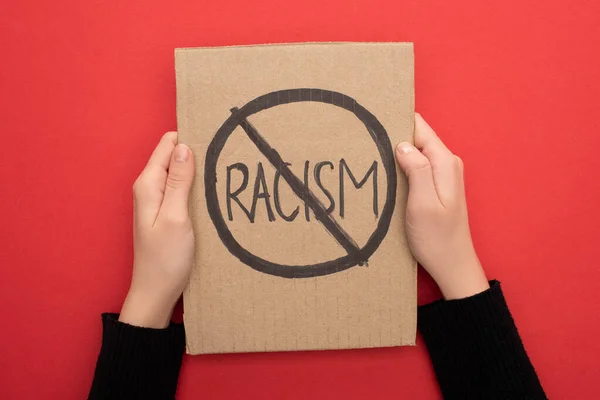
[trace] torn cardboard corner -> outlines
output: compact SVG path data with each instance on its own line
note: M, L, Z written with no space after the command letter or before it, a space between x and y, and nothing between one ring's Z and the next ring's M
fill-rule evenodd
M403 229L408 184L394 162L393 147L397 142L414 140L413 46L409 43L324 43L213 48L177 49L175 53L179 139L193 150L196 162L196 175L190 205L197 241L195 267L184 295L184 316L188 354L335 349L413 345L416 332L416 263L410 254Z

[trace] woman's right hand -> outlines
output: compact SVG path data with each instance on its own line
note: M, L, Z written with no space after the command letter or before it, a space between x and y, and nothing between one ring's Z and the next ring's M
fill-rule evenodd
M396 159L409 180L409 191L406 215L406 232L412 253L417 260L436 282L446 299L456 299L468 297L484 291L490 287L473 245L469 227L463 176L463 162L448 149L432 129L418 113L415 117L415 145L405 142L399 144L396 149Z
M194 232L188 211L188 199L194 176L194 159L191 150L186 146L178 143L178 132L168 132L163 136L134 185L134 230L134 263L130 289L122 308L119 320L131 325L159 329L165 328L169 325L173 309L188 282L193 263L195 244Z

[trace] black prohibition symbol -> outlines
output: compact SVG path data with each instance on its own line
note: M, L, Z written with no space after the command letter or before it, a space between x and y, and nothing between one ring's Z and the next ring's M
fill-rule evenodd
M375 116L349 96L328 90L327 89L290 89L273 92L255 98L242 107L231 109L232 114L217 131L207 150L204 172L205 194L208 212L221 240L231 254L250 267L264 273L285 278L305 278L332 274L359 265L365 265L384 239L388 231L395 206L397 182L395 163L391 144L385 129ZM282 158L247 120L249 116L279 105L307 101L331 104L353 113L364 125L379 151L387 182L385 203L376 228L362 248L351 238L328 212L320 201L289 168ZM251 141L281 175L298 198L306 204L314 213L316 218L348 253L339 258L310 265L284 265L271 262L253 254L241 246L234 237L228 227L220 207L216 187L217 178L216 169L219 156L226 142L238 125L242 127Z

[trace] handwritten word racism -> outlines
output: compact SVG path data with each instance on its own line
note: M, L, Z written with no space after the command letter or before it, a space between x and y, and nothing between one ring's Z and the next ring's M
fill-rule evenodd
M281 185L285 185L286 181L281 179L281 172L277 169L272 184L268 184L262 162L258 162L254 178L253 188L249 188L249 184L251 172L247 165L240 163L235 163L227 166L226 179L226 200L228 219L233 222L234 218L233 204L235 204L240 208L251 223L255 222L257 207L264 207L269 221L276 221L278 216L282 220L290 222L298 218L303 206L303 214L306 221L310 220L310 208L307 204L296 204L302 201L297 198L295 209L293 204L283 204L280 194ZM342 158L336 165L330 161L322 161L315 164L313 168L313 179L314 183L327 199L328 204L323 204L327 213L332 214L337 209L340 217L344 219L345 209L345 203L344 198L350 187L346 187L346 182L351 182L354 189L362 189L368 181L372 181L372 201L364 205L372 208L373 214L377 217L379 213L378 208L378 162L374 161L359 181L346 160ZM322 173L325 168L335 172L336 166L339 180L339 195L337 203L330 191L322 181ZM313 190L309 187L310 161L305 161L304 166L304 185L307 190ZM252 199L251 204L244 204L239 197L246 190L252 191ZM232 182L235 174L241 174L241 183L235 188ZM287 167L292 165L286 162ZM292 202L286 198L286 202Z

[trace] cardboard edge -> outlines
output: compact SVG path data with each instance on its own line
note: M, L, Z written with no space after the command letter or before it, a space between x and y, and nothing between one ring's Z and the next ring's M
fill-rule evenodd
M277 43L262 43L256 44L236 45L214 46L186 47L178 47L174 49L176 54L182 51L207 50L238 49L236 48L254 48L285 47L322 46L358 45L359 46L363 45L368 46L386 46L393 45L404 46L414 48L414 42L396 42L392 41L388 42L367 42L337 41L335 42L299 42Z
M216 355L239 354L271 353L296 353L315 352L346 351L350 350L357 351L362 351L372 349L384 349L408 347L416 347L416 339L411 341L408 341L397 344L386 346L373 346L351 347L329 348L319 348L287 349L279 349L271 350L265 349L246 351L238 351L234 352L230 351L223 352L215 351L204 351L189 353L186 348L186 354L191 355Z

